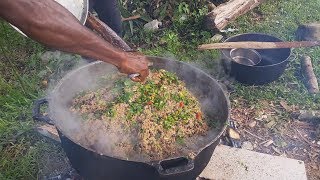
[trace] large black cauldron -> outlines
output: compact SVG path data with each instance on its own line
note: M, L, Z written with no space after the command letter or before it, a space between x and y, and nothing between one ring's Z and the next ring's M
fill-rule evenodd
M113 180L132 179L132 180L179 179L183 180L194 179L201 173L208 163L216 146L219 144L220 137L225 130L227 121L229 116L229 104L228 100L217 81L202 71L192 66L185 63L162 58L150 57L153 63L153 67L157 69L165 69L171 72L175 72L185 83L187 87L198 99L201 103L202 112L213 118L219 126L215 129L212 129L206 138L206 143L195 152L195 159L190 159L184 156L150 162L142 162L130 161L108 155L99 154L93 149L84 146L73 140L74 138L68 134L64 124L68 117L65 117L63 111L68 111L69 104L75 94L81 90L86 89L86 85L92 83L107 72L117 71L114 67L106 63L100 62L92 63L74 71L68 74L55 88L49 99L49 107L50 111L49 116L44 117L39 114L41 104L46 102L46 100L36 101L34 111L34 119L48 120L48 117L52 119L59 132L63 148L67 155L72 165L84 179L108 180L107 179Z

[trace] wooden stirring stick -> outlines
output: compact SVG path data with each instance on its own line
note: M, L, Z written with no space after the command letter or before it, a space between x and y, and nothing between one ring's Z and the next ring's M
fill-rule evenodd
M320 46L320 41L302 41L282 42L265 42L247 41L243 41L241 42L228 42L220 43L204 44L199 46L198 49L201 50L220 49L229 49L240 48L259 49L266 49L285 48L292 48L309 47Z

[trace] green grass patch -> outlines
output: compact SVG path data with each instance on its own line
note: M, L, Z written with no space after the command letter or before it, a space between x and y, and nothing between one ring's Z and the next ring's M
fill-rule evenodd
M34 123L31 117L32 102L43 94L43 90L39 85L41 81L37 73L46 68L39 58L44 49L41 45L19 34L10 27L7 23L0 21L0 96L0 179L38 179L37 175L39 170L38 162L44 149L48 150L56 148L54 144L47 143L36 134L32 133L33 131Z
M46 48L14 31L7 23L0 21L0 140L0 179L37 179L39 168L38 160L43 152L51 152L59 154L61 150L53 144L47 142L32 133L34 123L31 117L32 102L44 94L40 85L41 81L48 77L61 78L54 75L50 76L51 71L63 74L71 67L75 65L74 58L66 58L71 61L63 61L56 59L46 62L41 61L40 55ZM196 64L203 64L205 68L211 70L210 74L216 74L214 67L217 63L220 55L218 51L197 51L197 45L209 42L214 33L203 28L203 16L209 11L203 6L194 7L189 3L179 3L173 10L172 24L165 29L155 32L147 32L143 30L143 24L149 19L144 17L142 22L129 22L124 26L129 30L125 34L125 39L148 55L170 57L178 60L190 62ZM271 0L264 3L253 11L235 21L228 26L240 30L226 35L230 36L241 33L252 32L258 32L270 34L285 40L294 40L296 30L299 24L320 21L320 4L318 0L303 1L297 0ZM229 98L233 99L242 98L253 104L258 104L262 100L278 101L284 100L291 104L299 105L301 109L320 109L320 95L310 95L303 84L301 79L299 56L305 54L312 57L316 75L320 78L320 67L318 58L320 57L320 48L294 49L292 61L282 77L277 81L267 85L258 87L252 86L246 86L235 82L235 91ZM262 14L261 18L257 21L256 14ZM140 6L136 1L135 5Z
M240 30L238 32L228 34L231 36L237 33L257 32L270 34L287 41L291 41L295 40L295 32L300 24L315 22L320 22L320 3L316 0L305 1L293 0L278 0L274 1L268 1L257 8L253 12L262 14L262 20L258 21L254 19L254 13L250 13L240 18L229 26ZM253 103L260 101L262 99L270 100L274 101L285 100L290 104L299 105L303 109L320 109L320 95L312 95L307 92L307 90L302 81L300 66L300 55L308 55L312 57L315 73L319 81L320 73L320 67L318 57L320 57L320 48L316 47L317 48L306 48L294 49L290 60L292 60L282 77L277 81L265 86L257 87L253 87L236 84L236 91L230 98L243 98Z
M135 31L134 36L126 36L127 40L134 44L141 47L141 51L149 55L162 56L193 63L207 70L211 75L219 74L219 69L213 67L218 64L218 60L220 55L219 51L197 51L197 45L204 43L209 43L214 33L203 28L203 15L207 12L207 8L185 10L188 6L181 8L177 8L172 24L169 28L155 32L144 32L141 27ZM305 1L293 0L275 0L273 1L267 1L250 13L239 18L227 27L238 29L238 31L227 33L227 36L250 32L265 33L275 36L284 40L290 41L295 39L295 31L300 24L320 21L320 3L316 0ZM318 57L320 57L320 48L302 48L300 49L294 49L290 60L292 61L281 78L275 82L267 85L258 87L246 86L238 83L234 83L236 92L232 94L231 99L239 98L243 98L252 103L256 103L262 100L269 100L273 101L286 100L290 104L298 105L303 109L320 109L319 101L320 95L310 95L307 91L302 81L300 70L300 55L308 55L313 58L314 68L317 77L320 77L320 66L318 62ZM260 14L261 18L257 20L256 16ZM187 17L181 21L182 16Z

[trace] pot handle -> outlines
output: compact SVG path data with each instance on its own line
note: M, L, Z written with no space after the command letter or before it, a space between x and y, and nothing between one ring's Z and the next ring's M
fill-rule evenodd
M160 176L164 177L182 173L190 171L194 169L194 160L189 159L185 157L182 157L178 158L172 159L160 161L158 165L157 166L157 170L160 175Z
M51 125L54 125L52 121L49 117L50 116L41 114L41 110L40 110L42 105L48 103L48 99L46 98L43 98L39 99L35 101L34 100L32 114L34 116L32 116L34 120L41 121L47 123Z

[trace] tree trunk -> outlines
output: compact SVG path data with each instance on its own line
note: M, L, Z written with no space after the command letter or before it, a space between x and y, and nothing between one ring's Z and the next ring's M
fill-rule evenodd
M320 23L311 23L309 24L303 24L299 26L296 32L296 39L300 41L311 41L320 40Z

